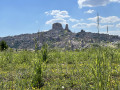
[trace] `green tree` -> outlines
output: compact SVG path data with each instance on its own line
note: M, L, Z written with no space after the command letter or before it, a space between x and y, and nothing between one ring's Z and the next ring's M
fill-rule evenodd
M3 39L0 43L0 50L3 51L7 49L8 49L8 45L7 44Z

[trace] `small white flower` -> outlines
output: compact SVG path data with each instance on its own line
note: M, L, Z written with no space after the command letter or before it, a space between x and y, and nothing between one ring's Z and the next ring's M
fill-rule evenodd
M61 87L64 89L64 86Z

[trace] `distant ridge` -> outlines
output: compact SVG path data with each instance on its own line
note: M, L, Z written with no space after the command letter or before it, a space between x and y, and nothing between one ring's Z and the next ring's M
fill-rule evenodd
M55 23L52 25L52 29L49 29L51 30L45 32L41 32L30 34L20 34L22 35L11 36L0 38L0 42L1 40L5 40L9 46L9 47L13 48L22 49L34 49L35 44L34 40L36 37L37 43L39 48L41 48L41 47L45 41L49 46L51 48L57 47L59 48L74 49L78 49L82 47L86 47L93 43L97 43L98 41L106 43L107 42L113 42L120 41L120 37L116 35L102 34L97 35L99 34L97 33L86 32L83 30L80 31L82 32L75 33L71 32L71 30L69 28L68 24L66 24L65 29L63 28L61 23Z

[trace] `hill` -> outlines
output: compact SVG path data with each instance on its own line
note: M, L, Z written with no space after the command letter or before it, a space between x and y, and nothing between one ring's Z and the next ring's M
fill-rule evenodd
M75 33L71 32L71 31L68 26L68 24L66 24L65 29L64 29L60 23L55 23L52 25L52 29L49 29L51 30L45 32L41 32L30 34L23 34L14 36L2 37L1 36L0 41L3 40L5 40L9 46L9 47L13 48L22 49L34 49L35 45L35 41L36 39L39 49L44 44L42 43L46 43L48 44L50 48L54 48L54 47L70 49L77 49L82 47L86 47L90 45L92 43L105 42L103 43L110 42L115 42L120 40L120 37L118 36L106 34L100 34L96 33L86 32L83 30L80 31L82 32Z

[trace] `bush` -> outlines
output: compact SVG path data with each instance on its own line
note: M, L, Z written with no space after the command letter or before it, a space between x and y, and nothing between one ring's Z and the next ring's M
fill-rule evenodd
M95 48L97 48L101 46L97 43L95 43L91 45Z
M48 45L46 44L45 43L42 47L42 51L41 49L42 55L42 60L45 61L47 60L48 54Z
M43 86L44 86L43 77L43 68L42 70L43 66L42 68L42 62L40 58L39 57L39 53L37 53L37 57L38 57L36 62L35 60L34 67L34 73L32 81L32 86L36 88L40 88L39 89Z
M0 43L0 50L3 51L7 49L8 49L8 45L7 44L3 39Z
M120 43L117 43L116 46L118 48L120 48Z

